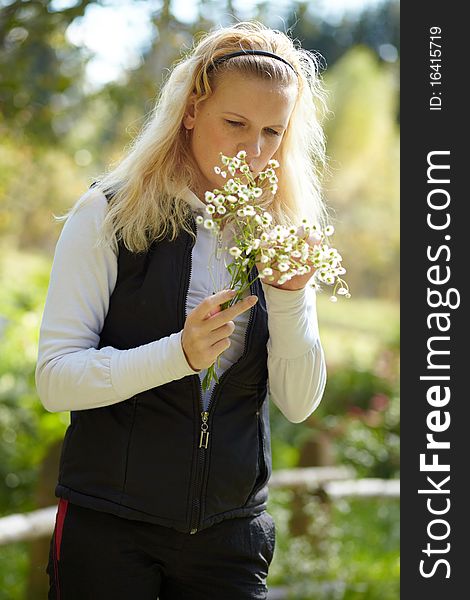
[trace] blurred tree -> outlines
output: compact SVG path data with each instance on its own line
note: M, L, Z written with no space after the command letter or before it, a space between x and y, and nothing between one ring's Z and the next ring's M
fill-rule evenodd
M393 47L399 53L400 44L399 29L399 0L388 0L369 7L358 13L346 11L340 19L331 22L322 17L320 9L310 2L300 2L293 4L287 23L289 28L294 36L300 39L303 47L318 51L326 60L329 69L352 47L358 44L367 46L385 60L394 61Z
M375 55L366 47L357 46L348 51L327 74L325 81L330 92L329 101L332 116L325 124L330 159L331 179L325 183L325 191L329 203L339 216L336 220L338 233L341 237L341 249L344 256L352 293L368 296L380 296L398 300L399 246L399 133L396 118L398 95L398 66L381 64Z
M63 110L70 109L70 104L77 95L77 89L82 81L85 58L82 52L67 41L65 35L66 28L77 17L83 15L86 8L93 0L76 0L68 8L56 9L57 3L52 0L1 0L0 5L0 132L6 121L17 135L24 133L40 139L55 142L61 133L52 127L54 117Z

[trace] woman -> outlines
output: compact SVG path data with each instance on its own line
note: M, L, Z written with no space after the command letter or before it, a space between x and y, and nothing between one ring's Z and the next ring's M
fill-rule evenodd
M324 158L324 142L317 111L323 101L316 60L282 33L248 22L208 33L171 72L151 118L127 156L84 195L68 215L56 249L40 335L36 382L41 401L48 411L71 411L71 422L64 440L56 495L60 498L49 560L50 598L173 599L266 599L266 580L275 545L275 525L266 508L271 464L269 396L291 422L301 422L311 414L321 400L326 379L323 353L318 332L314 289L307 284L312 274L297 276L281 286L251 277L251 293L225 311L220 306L230 298L229 275L225 265L233 231L227 226L218 240L194 220L204 209L204 192L224 184L214 170L221 152L231 157L244 149L254 177L274 157L280 161L278 194L265 193L260 199L279 223L298 223L302 217L323 218L317 172ZM201 379L220 354L219 381L203 393Z

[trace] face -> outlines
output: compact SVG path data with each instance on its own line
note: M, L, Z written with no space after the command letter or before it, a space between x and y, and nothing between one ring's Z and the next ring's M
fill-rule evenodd
M214 172L214 166L221 166L219 153L234 157L240 150L245 150L247 154L246 160L254 175L263 170L279 148L286 130L296 100L297 90L295 85L283 86L278 83L226 72L219 77L212 95L194 107L194 98L190 99L183 122L184 126L191 131L190 141L192 154L199 170L198 189L192 190L203 200L205 191L224 186L226 180Z

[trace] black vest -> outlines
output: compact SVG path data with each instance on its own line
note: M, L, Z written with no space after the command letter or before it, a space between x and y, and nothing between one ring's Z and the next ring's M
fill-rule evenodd
M193 533L225 519L258 514L266 508L268 492L267 484L272 468L267 385L267 311L262 288L255 269L251 276L251 292L260 298L251 310L245 341L244 354L221 377L212 394L207 422L209 434L201 436L203 409L199 375L191 375L143 392L124 401L101 408L73 411L63 444L56 495L77 504L126 518L145 521ZM175 241L155 242L146 253L131 253L120 243L118 261L118 276L100 338L99 348L110 346L122 350L140 346L182 330L186 319L186 302L190 281L193 238L184 230Z

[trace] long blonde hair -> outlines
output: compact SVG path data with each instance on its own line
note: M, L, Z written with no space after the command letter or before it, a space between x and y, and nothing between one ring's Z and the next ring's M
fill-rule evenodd
M316 55L299 47L284 33L268 28L257 22L240 22L232 26L216 29L202 35L189 53L177 62L163 86L156 104L148 120L127 154L118 165L100 179L96 187L104 193L113 193L104 222L100 243L115 243L120 240L132 252L145 252L153 241L168 238L173 241L182 229L194 236L190 224L190 207L183 197L187 187L192 187L197 181L198 172L191 155L186 131L182 123L190 94L196 92L196 102L201 102L211 95L218 75L230 71L270 79L285 85L297 84L298 94L288 127L276 156L281 166L278 171L279 187L276 196L268 194L261 196L260 201L269 196L269 209L276 222L283 224L299 223L303 216L322 222L326 213L321 194L320 176L325 164L325 141L321 123L322 113L325 108L325 95L319 74L319 62ZM296 73L281 61L265 56L244 55L216 64L216 58L241 49L265 50L277 54L292 64Z

